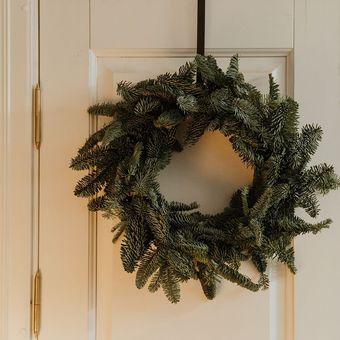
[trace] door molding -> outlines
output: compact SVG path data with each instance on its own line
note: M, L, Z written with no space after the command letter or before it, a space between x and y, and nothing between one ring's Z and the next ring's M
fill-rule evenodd
M95 48L92 51L96 57L125 58L155 58L159 57L162 58L166 57L168 58L175 57L173 58L194 57L196 54L196 49L192 48L107 48L103 49ZM215 57L230 57L237 53L241 57L252 57L250 58L259 57L286 57L292 53L292 48L227 48L205 48L205 55L212 55Z
M5 0L0 3L0 22L2 23L0 27L0 60L2 61L0 67L0 130L0 214L1 217L0 222L0 339L7 339L7 330L8 288L9 258L8 257L8 230L7 218L6 193L8 192L7 179L8 174L6 165L8 156L8 144L7 140L8 132L8 115L9 111L8 102L8 95L9 81L8 77L9 69L9 43L8 39L9 31L9 23L8 12L9 0Z
M196 54L196 50L192 48L185 49L141 48L130 49L112 48L107 49L91 49L90 56L90 103L93 104L98 101L97 72L100 72L100 64L103 63L108 67L107 63L111 60L129 59L132 62L145 59L158 59L193 58ZM282 272L283 278L284 291L283 296L279 286L275 285L275 281L271 283L272 290L270 294L270 339L278 339L293 340L294 336L294 277L286 267ZM229 58L237 52L240 58L285 58L285 74L286 84L285 93L290 96L293 96L293 50L289 48L285 49L273 49L269 48L257 49L241 49L216 48L212 49L206 49L206 55L210 54L218 58ZM98 316L96 308L98 304L97 297L97 264L98 256L97 241L98 237L97 230L99 229L97 215L91 215L89 222L89 305L91 312L89 316L89 332L91 340L96 340L97 324L97 319L103 319L101 314ZM92 118L90 122L90 131L95 131L98 127L98 120ZM277 300L286 300L280 305L284 307L280 311L277 304ZM273 266L270 275L275 276L275 269ZM284 319L284 325L279 323Z
M0 230L0 340L30 339L30 309L31 287L33 219L33 159L32 136L32 85L35 80L33 76L35 67L34 34L36 13L35 8L35 1L3 0L0 4L0 109Z

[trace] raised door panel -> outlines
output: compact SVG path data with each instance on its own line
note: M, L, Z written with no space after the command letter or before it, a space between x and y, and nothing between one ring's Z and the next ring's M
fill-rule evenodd
M161 291L151 295L147 289L139 290L134 285L134 274L125 273L120 262L119 244L112 245L111 227L118 221L107 221L99 216L97 229L96 276L97 340L162 339L189 339L194 333L197 340L209 338L220 339L227 335L234 340L252 338L264 340L269 339L284 340L290 331L292 298L291 291L291 276L282 266L274 263L270 266L270 276L272 283L269 290L253 293L227 282L221 284L216 298L212 301L206 300L197 281L182 285L182 301L177 305L171 305ZM228 203L232 193L240 187L251 182L253 172L244 165L232 149L227 139L218 132L205 134L195 146L175 155L169 166L161 172L159 178L161 190L167 199L187 202L198 201L202 212L216 213L222 210ZM120 56L113 49L110 56L107 51L104 56L93 55L93 101L119 100L115 93L117 81L125 80L134 82L166 72L174 72L191 57L169 55L147 56L143 50L140 57L137 50L127 58L128 50ZM273 73L281 87L283 96L286 92L287 57L256 57L248 55L240 58L240 67L243 71L247 80L254 84L264 92L268 92L268 73ZM243 272L256 280L256 274L250 265L244 264ZM226 69L230 58L219 56L218 61L220 67ZM243 327L245 319L249 323L247 327Z
M93 48L105 49L114 47L119 48L194 48L196 43L196 16L197 0L192 0L91 0L91 44ZM206 48L213 48L293 48L293 26L294 0L265 0L250 1L246 0L232 1L218 0L208 0L206 4Z

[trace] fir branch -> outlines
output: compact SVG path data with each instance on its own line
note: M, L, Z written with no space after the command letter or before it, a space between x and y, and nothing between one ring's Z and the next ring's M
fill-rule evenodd
M230 63L228 69L226 73L227 78L234 80L236 79L239 73L239 66L238 59L238 55L233 55L230 61Z
M296 205L299 207L303 208L310 216L314 218L318 216L320 209L318 200L316 194L313 192L305 191L307 192L302 193L297 201Z
M203 78L204 80L209 81L215 84L220 86L224 83L225 77L222 70L217 66L217 63L215 59L211 56L205 56L197 55L195 59L195 61L197 65L197 72L199 72Z
M208 125L209 121L206 115L202 114L198 114L193 117L192 124L189 125L185 133L186 135L184 141L184 145L194 145L200 138L204 133Z
M126 102L131 103L129 102L134 102L138 99L139 93L135 86L130 82L124 81L122 81L117 84L117 94L121 96Z
M232 103L234 111L234 114L237 120L241 122L246 127L248 131L251 130L257 133L260 129L260 125L257 119L256 110L252 104L252 103L244 99L238 98L236 98Z
M243 161L249 166L253 167L258 166L259 168L262 164L264 160L263 156L257 152L257 150L252 146L247 143L241 138L235 135L234 135L229 139L232 144L233 149L237 152Z
M267 269L268 262L266 256L260 251L254 251L251 258L253 263L258 271L261 273L264 273Z
M149 221L150 227L154 235L155 239L159 241L164 243L168 243L169 242L168 238L169 232L169 227L168 223L164 217L161 213L154 210L150 209L147 216L147 220Z
M181 113L179 111L175 110L170 110L164 112L160 114L156 120L154 121L154 125L158 128L164 128L169 129L173 128L179 124L183 121L183 117Z
M107 173L106 169L104 170L100 170L102 171L95 170L81 179L77 184L74 190L74 194L79 197L89 197L94 195L100 191L103 187L107 179Z
M171 303L178 303L180 299L180 293L179 282L171 268L167 267L164 271L164 274L162 275L161 282L162 287L166 296Z
M275 101L279 99L279 94L280 96L279 90L279 86L276 82L275 84L274 78L270 72L269 77L269 96L271 100Z
M220 282L220 278L217 274L214 267L200 263L198 265L198 277L202 287L202 289L206 297L210 300L212 300L216 295L216 284Z
M324 195L328 193L331 190L337 189L340 185L340 181L339 177L335 174L334 167L324 163L317 165L313 166L304 172L304 176L305 186L307 188L311 191L315 191Z
M246 217L247 216L249 215L249 205L248 200L249 188L250 187L246 186L242 188L240 192L241 192L242 203L242 207L243 213Z
M196 273L194 264L191 258L189 258L187 254L184 254L174 249L172 249L168 252L168 256L167 258L168 262L173 269L178 272L184 277L191 278L196 278Z
M242 274L236 270L225 264L219 264L216 269L219 274L220 275L224 278L242 287L252 291L257 291L261 288L261 284L257 284L253 282L250 278Z
M179 68L178 75L180 77L186 79L190 82L193 82L196 72L196 66L194 62L187 62Z
M124 232L126 228L126 223L123 221L121 221L111 229L111 231L113 234L112 243L116 243L120 237Z
M224 88L220 89L217 89L211 93L210 98L210 103L215 112L223 112L225 116L227 112L232 112L233 110L232 101L233 97L228 88Z
M193 202L189 204L186 204L181 202L171 201L168 206L171 211L188 211L193 210L198 208L199 206L197 202Z
M88 207L89 211L95 212L101 210L106 210L108 206L108 200L106 196L99 196L91 199L90 200L88 204Z
M124 221L125 225L125 233L124 238L121 244L121 248L120 252L121 258L125 271L130 272L134 271L139 261L148 247L148 233L146 228L142 222L135 218L130 218L129 222L128 220Z
M155 292L159 289L161 285L162 271L162 267L156 271L153 276L148 287L149 291L151 292Z
M299 155L303 165L307 164L311 158L312 155L314 155L320 142L322 138L322 130L320 126L311 124L306 124L308 125L303 126L299 137L298 144Z
M115 157L113 156L112 149L103 147L98 147L93 149L86 152L83 152L79 154L71 160L70 168L77 170L88 170L92 168L92 167L104 165L112 161Z
M113 117L116 115L117 111L118 108L116 104L107 102L109 103L105 103L97 104L93 105L88 108L88 113L92 115L97 115Z
M104 126L103 128L99 130L94 133L88 138L83 146L78 150L78 154L84 154L95 147L96 146L101 142L105 134L106 130L108 127L109 126Z
M157 250L148 249L143 256L139 265L138 264L138 269L136 275L136 287L140 289L146 284L148 280L153 274L156 270L158 270L162 263L162 258Z
M273 190L269 186L259 198L252 208L250 210L249 217L253 219L260 219L264 217L265 217L267 210L270 208L272 201Z
M197 99L192 95L183 95L178 97L177 98L177 103L179 107L184 113L188 113L197 112L198 110L198 106Z
M124 132L122 128L122 123L119 121L115 121L117 122L114 122L106 128L104 136L102 137L102 141L101 141L103 146L107 146L108 145L115 140L120 137L124 134Z
M160 101L151 97L142 97L137 103L135 106L134 111L135 114L139 116L142 116L152 112L153 111L160 106Z

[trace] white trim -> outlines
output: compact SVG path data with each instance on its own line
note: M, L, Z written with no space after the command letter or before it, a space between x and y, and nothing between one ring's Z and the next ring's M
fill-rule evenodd
M336 0L323 2L315 1L295 0L294 48L294 91L300 107L301 125L313 122L321 125L324 132L323 139L317 151L312 160L313 164L326 162L333 165L336 172L340 173L339 143L340 109L339 95L340 91L340 75L339 71L340 53L340 2ZM336 191L320 198L321 213L317 221L330 217L334 220L330 228L315 236L311 235L300 236L295 240L296 252L296 262L298 270L295 280L295 340L311 339L316 340L339 340L339 314L340 296L338 292L340 284L339 248L340 236L340 213L339 208L340 192Z
M9 9L9 0L3 0L0 4L0 22L2 23L0 27L0 60L2 60L0 67L0 124L0 210L0 294L0 339L7 339L7 314L6 312L8 308L8 280L7 274L9 270L8 255L8 249L6 240L8 239L7 217L6 194L8 189L6 180L7 174L7 157L8 143L7 139L8 133L7 129L8 125L8 120L9 106L8 98L9 80L8 76L9 72L9 43L8 39L9 31L9 17L8 13Z
M97 213L89 212L88 215L88 340L96 340L97 336L97 228L98 226ZM91 105L96 103L97 99L97 57L91 50L89 53L89 78L90 100ZM98 130L98 117L93 116L89 118L89 135Z
M175 48L171 49L161 48L149 48L145 49L139 48L110 48L106 49L92 49L93 53L98 57L105 58L105 57L114 58L162 58L166 57L169 58L174 57L172 58L194 57L196 54L196 49L190 48ZM216 57L230 57L235 54L238 53L240 57L287 57L291 53L292 49L286 48L279 49L273 48L249 49L240 49L218 48L211 49L205 49L205 55L213 55Z

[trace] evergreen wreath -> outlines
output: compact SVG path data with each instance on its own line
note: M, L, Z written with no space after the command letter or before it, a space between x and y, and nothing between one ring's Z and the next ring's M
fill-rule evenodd
M238 56L233 56L226 72L221 71L213 57L197 55L194 61L185 64L174 74L168 73L133 84L126 82L119 82L117 92L123 99L117 103L105 103L92 106L88 109L89 114L107 116L113 118L108 124L90 136L71 163L71 168L77 170L89 169L89 173L77 183L74 192L76 196L89 197L88 210L93 211L102 211L107 218L119 217L120 222L111 229L114 233L113 243L124 233L120 254L125 271L132 272L136 270L136 287L141 288L149 282L148 288L152 293L162 287L167 298L173 303L180 301L180 283L193 279L200 281L204 293L209 300L215 297L217 283L224 278L252 291L268 287L269 282L266 273L268 261L273 258L286 265L295 274L293 240L295 236L306 233L316 233L330 225L330 218L311 225L295 214L295 209L301 207L314 219L319 213L317 194L324 194L339 187L340 182L332 166L325 164L307 166L321 139L322 131L319 125L304 125L300 131L298 125L298 105L292 98L280 96L278 86L269 74L269 95L263 95L253 86L245 82L238 68ZM197 203L168 202L160 192L157 176L169 163L173 152L179 152L196 143L206 130L219 131L229 139L235 151L254 172L252 184L241 188L234 193L227 208L218 214L210 215L199 212ZM255 282L239 271L241 261L252 261L259 274L259 279Z

